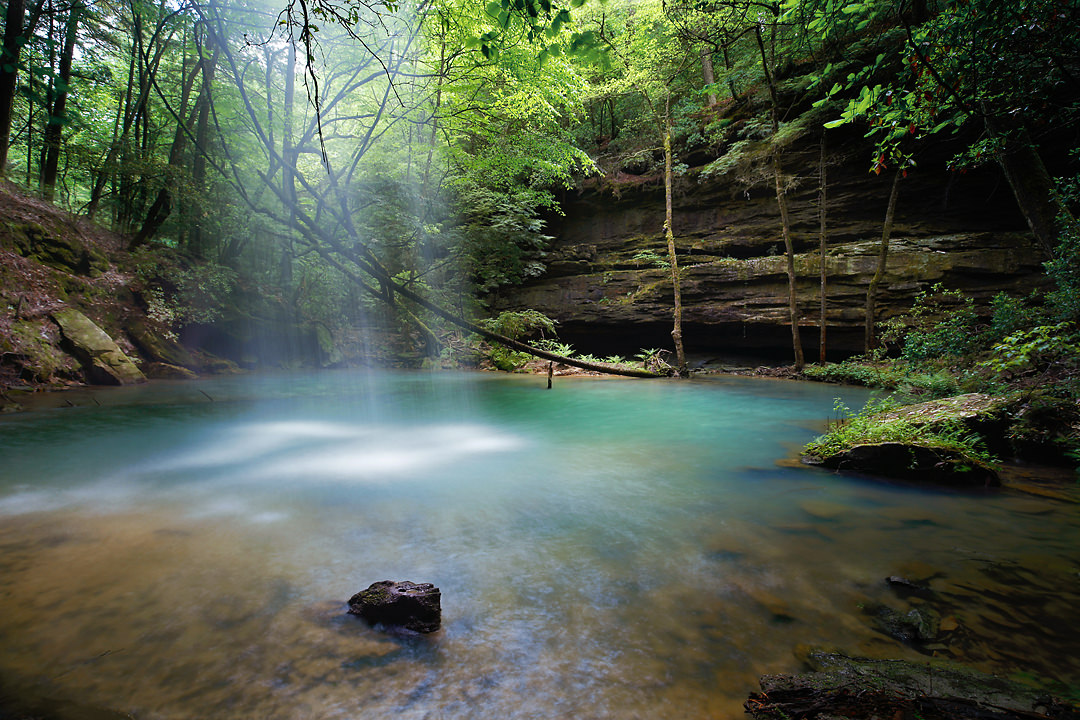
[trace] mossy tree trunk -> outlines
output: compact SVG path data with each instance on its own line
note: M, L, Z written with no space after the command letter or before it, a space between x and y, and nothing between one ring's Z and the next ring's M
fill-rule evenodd
M670 105L670 96L665 100L664 137L664 150L665 168L664 175L665 197L665 216L664 231L667 244L673 287L673 327L671 334L675 345L677 369L680 374L685 374L687 366L682 335L682 311L681 280L677 257L673 226L673 183Z

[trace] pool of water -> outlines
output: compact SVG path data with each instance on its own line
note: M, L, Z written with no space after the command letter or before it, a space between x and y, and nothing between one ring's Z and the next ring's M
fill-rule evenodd
M1000 674L1074 686L1080 682L1080 638L1072 620L1080 595L1080 522L1075 505L1007 490L942 491L838 475L788 462L830 415L837 395L856 406L869 396L860 389L742 378L665 381L559 378L549 392L544 378L465 374L324 372L145 386L77 396L73 406L0 418L0 692L9 704L30 697L60 698L146 718L608 718L736 718L760 674L798 670L797 645L829 645L863 656L925 658L928 651ZM443 592L444 628L431 636L385 633L345 614L347 597L383 578L436 583ZM904 612L919 598L900 598L883 580L893 574L930 584L949 633L922 653L879 632L864 609L880 601Z

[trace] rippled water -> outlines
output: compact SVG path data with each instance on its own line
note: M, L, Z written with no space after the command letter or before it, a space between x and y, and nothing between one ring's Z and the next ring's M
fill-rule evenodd
M12 705L30 697L58 698L147 718L735 718L759 674L797 670L796 645L821 643L876 657L926 657L877 631L862 607L880 601L904 611L919 598L900 599L882 580L897 573L930 584L950 632L930 650L993 672L1080 685L1080 640L1072 618L1080 596L1080 520L1075 505L1007 490L960 493L895 485L780 463L817 432L840 391L832 386L731 378L690 381L563 379L549 392L543 378L472 375L320 373L143 387L81 397L76 406L0 419L0 699ZM442 589L445 627L433 636L386 635L343 613L348 596L382 578L432 582ZM857 405L867 394L849 388L845 400Z

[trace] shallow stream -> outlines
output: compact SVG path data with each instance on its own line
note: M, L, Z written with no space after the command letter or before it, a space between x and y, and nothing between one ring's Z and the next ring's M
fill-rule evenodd
M878 631L862 608L879 601L905 612L918 598L901 599L883 580L895 574L929 585L948 632L926 652L1073 692L1080 683L1080 513L1074 504L1008 490L943 491L838 475L785 462L822 428L837 395L858 406L869 394L834 386L739 378L668 381L558 378L549 392L543 378L468 374L328 373L247 377L122 389L83 396L77 406L0 417L0 706L42 696L149 718L675 718L738 718L759 674L797 670L796 645L826 645L873 657L928 657ZM431 636L385 634L344 613L347 597L383 578L435 583L443 591L444 629Z

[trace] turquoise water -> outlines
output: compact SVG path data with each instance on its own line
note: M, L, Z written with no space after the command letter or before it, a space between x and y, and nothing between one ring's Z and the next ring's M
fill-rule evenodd
M798 670L797 644L825 644L876 657L926 657L877 631L859 606L876 600L907 608L882 582L895 573L933 582L942 610L957 626L935 652L998 673L1030 672L1070 685L1080 680L1072 607L1077 595L1080 525L1074 505L1006 490L962 493L923 489L834 474L785 462L822 427L839 393L853 406L869 397L860 389L742 378L665 381L559 378L549 392L544 378L493 375L328 372L169 384L71 396L74 406L0 419L0 687L12 703L29 696L61 698L150 718L349 718L357 716L415 718L735 718L759 674ZM444 628L425 637L382 633L343 613L348 596L382 578L432 582L443 590Z

